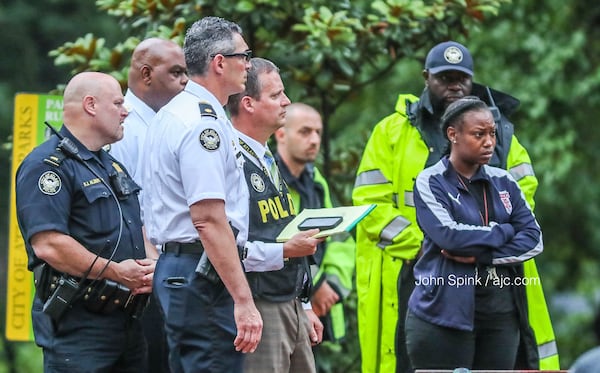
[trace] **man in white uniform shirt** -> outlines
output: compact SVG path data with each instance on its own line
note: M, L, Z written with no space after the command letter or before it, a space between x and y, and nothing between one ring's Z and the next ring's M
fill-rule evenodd
M272 371L280 373L295 372L317 372L311 345L321 342L323 325L309 306L310 284L309 262L316 250L316 245L325 240L313 238L318 229L299 232L283 244L275 242L277 237L296 215L291 196L276 167L272 168L273 156L266 144L269 137L285 123L286 107L291 103L284 90L278 67L266 59L252 58L244 92L231 96L227 106L230 112L233 124L238 131L245 161L244 170L249 192L249 241L263 245L277 245L283 248L283 256L287 258L283 267L276 271L264 272L245 267L256 305L265 321L261 343L255 353L247 357L244 364L244 373L260 373ZM292 248L297 252L293 255L289 255ZM252 253L248 249L248 258Z
M192 25L187 31L184 43L184 52L189 78L186 88L159 111L148 131L143 153L146 164L142 173L144 217L148 236L153 243L162 245L163 253L158 260L153 289L165 316L167 337L170 350L169 361L172 372L242 372L243 353L254 352L261 338L262 319L254 303L240 260L240 253L246 241L248 229L248 192L243 175L243 158L239 153L236 134L222 107L231 95L244 90L251 52L243 38L241 28L236 24L217 17L205 17Z
M141 155L148 127L158 110L168 102L177 94L182 91L188 80L186 73L186 66L182 48L173 41L157 38L150 38L144 40L137 45L133 52L128 77L128 87L125 97L125 105L128 110L129 114L124 122L124 134L123 139L111 145L110 154L123 163L127 168L134 180L141 186L141 170L144 163Z
M125 95L125 107L130 111L124 122L124 135L121 140L111 145L109 152L124 164L137 184L143 187L141 172L143 164L142 150L145 140L148 127L159 109L172 99L175 95L182 91L188 80L186 73L186 66L182 48L173 41L157 38L149 38L142 41L137 45L132 54L128 76L128 89ZM168 363L168 349L163 325L164 321L154 298L152 296L142 318L142 325L148 345L148 373L165 373L169 372ZM158 253L153 257L158 258Z

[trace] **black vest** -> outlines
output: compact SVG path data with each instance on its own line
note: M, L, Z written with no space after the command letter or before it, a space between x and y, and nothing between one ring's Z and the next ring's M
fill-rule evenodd
M296 214L292 205L291 197L283 180L280 186L281 192L277 189L263 169L257 166L245 155L244 172L249 191L249 228L248 241L274 242L276 237L293 218ZM290 258L284 262L284 266L281 270L264 272L245 272L254 297L272 302L285 302L301 296L304 289L307 264L305 258ZM308 276L305 282L310 283Z
M321 208L325 207L325 193L323 185L319 184L314 181L314 164L308 162L298 178L294 177L285 163L281 158L279 154L275 154L274 156L278 164L281 175L289 187L297 192L300 198L300 206L294 206L299 211L308 208ZM320 268L326 249L326 242L324 241L317 245L317 251L309 260L311 264L317 264Z

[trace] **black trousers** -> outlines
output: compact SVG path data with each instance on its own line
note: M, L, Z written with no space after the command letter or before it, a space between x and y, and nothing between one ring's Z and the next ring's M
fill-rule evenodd
M44 373L66 373L81 372L98 373L102 372L123 373L147 373L147 354L146 343L140 321L132 318L124 312L119 310L107 315L102 315L88 311L81 301L76 301L72 306L62 317L59 322L52 321L49 316L42 311L43 304L36 295L32 309L32 320L36 344L44 349Z
M165 334L164 319L158 306L158 302L153 295L152 295L141 319L143 331L146 338L148 349L148 373L169 373L168 355L169 351Z
M396 330L395 350L396 352L396 373L412 373L413 371L409 359L406 347L405 324L409 298L415 286L415 281L413 271L415 260L410 261L404 261L398 279L397 289L398 295L398 318Z
M476 320L474 331L466 331L435 325L419 318L409 310L406 321L406 333L408 354L414 369L453 369L461 367L472 369L513 369L515 364L520 336L519 322L516 314L503 315L491 320Z

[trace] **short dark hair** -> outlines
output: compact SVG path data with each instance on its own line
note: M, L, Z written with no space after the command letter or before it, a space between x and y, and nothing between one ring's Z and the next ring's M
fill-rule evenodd
M248 96L258 100L260 97L262 90L258 76L264 73L279 72L279 68L272 62L266 59L255 57L250 60L251 66L247 73L247 78L244 91L240 93L230 96L227 104L227 108L231 116L237 116L239 113L239 107L241 99L245 96Z
M466 96L453 102L447 107L441 118L441 125L444 136L447 136L447 130L449 126L456 127L463 123L464 114L471 111L489 110L488 105L477 96Z

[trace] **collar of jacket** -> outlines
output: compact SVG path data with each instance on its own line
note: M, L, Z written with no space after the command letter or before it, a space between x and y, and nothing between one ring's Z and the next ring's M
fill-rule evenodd
M460 176L449 160L449 156L446 155L441 159L446 169L443 173L445 178L456 178L457 181ZM489 177L485 171L485 165L481 165L477 170L473 176L469 179L471 182L480 180L489 181Z

